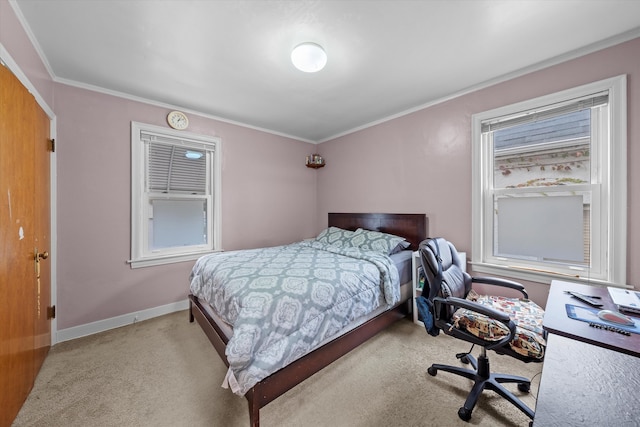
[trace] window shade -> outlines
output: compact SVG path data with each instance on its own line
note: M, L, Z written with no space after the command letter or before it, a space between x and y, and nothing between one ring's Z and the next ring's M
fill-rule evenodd
M149 132L140 132L140 137L141 141L146 142L154 142L172 145L190 147L193 149L197 149L211 151L215 151L215 144L211 143L207 144L200 141L194 140L187 138L180 138L163 135L156 134Z
M543 109L535 109L498 119L483 121L481 127L483 133L497 130L550 118L559 115L607 104L608 102L608 92L596 94L553 105Z
M584 212L582 196L542 196L538 197L504 197L497 200L498 221L497 219L498 235L497 256L518 256L531 257L537 260L557 260L580 263L584 262L585 241L584 236Z
M206 171L207 157L207 152L213 151L213 146L193 141L141 133L141 138L147 146L148 166L146 180L148 191L169 193L174 192L197 194L205 194L207 189L207 175ZM187 151L194 151L202 153L202 157L195 159L186 157Z

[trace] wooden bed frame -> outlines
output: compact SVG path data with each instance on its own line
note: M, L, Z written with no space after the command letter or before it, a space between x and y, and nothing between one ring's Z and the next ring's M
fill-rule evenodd
M259 382L244 395L248 399L250 424L253 427L259 427L259 412L261 408L372 337L393 323L409 314L411 300L384 312L299 359ZM370 230L379 231L404 237L411 243L410 250L417 250L419 243L427 237L428 222L425 214L381 214L359 213L328 213L328 225L350 230L354 230L359 227ZM230 366L224 353L228 340L223 332L196 297L189 295L190 308L189 322L197 321L226 365Z

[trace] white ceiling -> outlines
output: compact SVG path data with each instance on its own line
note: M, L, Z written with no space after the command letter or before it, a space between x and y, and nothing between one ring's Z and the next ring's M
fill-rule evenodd
M467 0L359 1L299 0L295 1L243 0L10 0L27 24L56 81L129 95L187 111L238 123L311 142L320 142L487 84L532 69L640 35L640 0ZM329 57L326 69L312 75L295 70L290 60L290 49L307 40L323 45Z

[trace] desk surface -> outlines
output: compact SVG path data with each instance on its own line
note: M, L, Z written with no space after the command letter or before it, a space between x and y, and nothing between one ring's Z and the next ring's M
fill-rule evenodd
M547 344L547 348L538 393L533 427L581 427L604 426L638 426L640 413L640 358L596 346L579 341L549 334Z
M570 304L578 306L592 307L564 292L566 290L573 290L588 295L600 296L603 304L602 309L617 310L610 298L606 288L553 280L551 285L547 302L543 324L544 329L551 333L635 356L640 358L640 334L633 333L629 336L606 330L590 327L588 323L583 321L572 319L567 316L565 304Z

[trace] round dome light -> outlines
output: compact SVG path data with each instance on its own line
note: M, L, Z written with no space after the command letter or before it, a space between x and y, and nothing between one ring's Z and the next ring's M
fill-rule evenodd
M326 64L327 60L327 55L323 48L318 44L309 42L305 42L295 47L291 54L291 59L295 67L304 72L312 73L322 70Z

